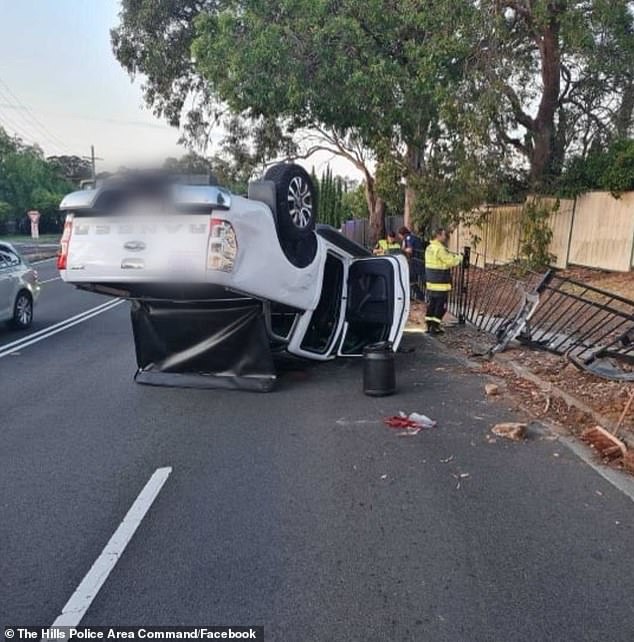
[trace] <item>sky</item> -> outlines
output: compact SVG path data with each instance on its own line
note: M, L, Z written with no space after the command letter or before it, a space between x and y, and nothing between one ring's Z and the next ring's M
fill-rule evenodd
M139 81L133 83L115 59L110 46L109 29L117 23L118 3L112 0L0 0L0 124L13 133L17 133L28 142L37 142L47 154L64 154L89 155L91 144L95 146L96 155L105 159L98 163L98 169L113 169L122 164L132 164L184 153L177 143L179 132L154 117L144 106Z
M181 156L185 151L178 143L179 132L154 116L144 105L140 78L133 82L116 60L111 50L109 30L118 23L119 3L115 0L0 0L0 125L13 134L17 134L29 143L38 143L48 155L71 154L87 156L94 144L98 170L112 170L122 165L160 164L166 156ZM320 171L331 157L322 154L306 163ZM354 174L352 167L335 160L334 170L344 174Z

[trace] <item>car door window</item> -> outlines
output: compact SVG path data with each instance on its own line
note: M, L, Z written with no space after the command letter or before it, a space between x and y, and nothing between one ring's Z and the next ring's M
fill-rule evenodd
M354 261L349 271L347 287L346 330L341 345L339 355L361 355L364 347L370 344L388 340L392 337L398 336L398 325L402 320L404 290L396 287L396 270L401 274L398 260L393 257L361 259Z
M374 261L369 261L364 263L359 262L352 266L348 283L348 304L346 314L346 320L348 324L346 336L342 346L342 354L359 354L365 345L387 340L393 321L393 311L394 303L392 266ZM384 271L375 269L383 267Z
M6 259L5 253L0 251L0 321L3 321L7 319L11 313L13 304L13 281L12 274Z
M13 253L9 251L0 251L0 269L8 270L16 267L20 264L20 260L18 256Z

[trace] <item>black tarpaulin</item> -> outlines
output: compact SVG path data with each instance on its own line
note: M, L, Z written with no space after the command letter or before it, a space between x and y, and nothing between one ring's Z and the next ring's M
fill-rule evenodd
M268 392L274 387L276 376L261 304L253 301L192 304L162 302L156 303L133 301L131 313L138 369L134 379L139 383L150 385L201 388L217 388Z

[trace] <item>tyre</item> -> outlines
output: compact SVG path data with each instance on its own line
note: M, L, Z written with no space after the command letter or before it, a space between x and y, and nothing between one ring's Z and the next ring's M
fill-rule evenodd
M33 303L32 298L29 293L25 291L21 291L16 298L12 322L13 327L17 329L25 329L31 326L33 318Z
M313 235L316 221L317 207L317 194L311 178L303 167L293 164L277 164L268 169L263 179L273 181L276 186L276 209L278 229L281 241L286 242L300 241Z

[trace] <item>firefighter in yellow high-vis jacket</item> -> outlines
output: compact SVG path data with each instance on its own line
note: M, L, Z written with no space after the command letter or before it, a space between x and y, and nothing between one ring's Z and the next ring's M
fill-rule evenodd
M434 231L431 240L425 251L425 275L427 299L427 309L426 316L427 332L434 334L442 332L442 319L447 310L448 296L452 288L451 269L459 265L462 261L462 255L450 252L447 248L449 233L446 228L439 228Z
M373 251L373 255L382 256L397 253L401 250L401 245L396 238L394 231L390 230L385 239L379 240Z

